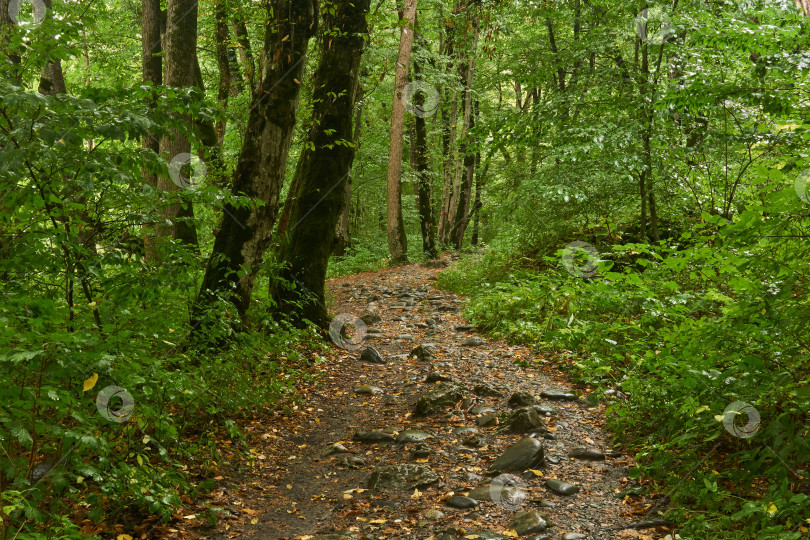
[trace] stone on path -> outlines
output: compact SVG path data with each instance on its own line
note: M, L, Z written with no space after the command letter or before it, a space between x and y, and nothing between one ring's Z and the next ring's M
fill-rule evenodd
M348 453L350 452L346 447L339 443L334 443L327 446L321 453L321 457L327 457L334 454L339 453Z
M362 352L361 357L361 361L377 364L386 364L387 362L382 356L376 348L372 347L368 347Z
M353 391L354 393L359 395L366 394L380 394L384 391L379 387L366 384L356 387Z
M587 538L587 535L581 533L577 533L571 532L572 533L567 533L563 536L563 540L583 540Z
M474 327L470 325L456 325L455 327L454 325L454 330L461 332L466 331L470 331L474 330Z
M490 384L486 383L479 383L474 386L474 393L479 396L501 397L502 392L497 389Z
M487 343L481 338L477 336L473 336L466 339L462 342L462 345L467 346L481 346Z
M361 442L370 443L381 442L394 441L396 437L392 434L379 431L372 431L370 432L356 432L353 437L354 440Z
M577 486L569 483L554 479L546 479L545 483L548 488L553 492L559 495L564 496L568 496L573 495L579 492L580 488Z
M479 504L478 501L472 498L458 495L454 495L447 500L446 503L448 506L459 509L465 509L474 508L480 505Z
M526 490L520 486L510 482L500 484L479 486L470 491L466 496L477 501L483 501L499 503L503 502L511 504L519 504L529 496Z
M489 470L490 473L504 472L519 472L542 464L544 457L544 448L541 442L536 439L529 437L524 437L517 443L509 448L490 465Z
M463 387L445 382L439 382L426 393L419 398L416 405L416 414L422 416L433 414L462 400L464 396L464 392Z
M515 391L511 396L507 404L512 408L517 408L529 406L536 404L536 398L530 393L526 391Z
M541 397L552 400L575 400L576 396L572 393L558 390L548 390L541 392Z
M597 461L605 460L605 454L597 449L580 446L574 448L569 452L569 456L577 459Z
M425 380L426 383L430 383L440 381L452 381L452 377L448 376L437 371L431 371L427 376Z
M412 490L415 488L422 488L438 482L439 477L431 468L426 465L420 464L401 464L399 465L390 465L379 468L372 472L368 484L368 489L375 491L387 490L391 491Z
M381 321L382 320L381 316L377 313L370 312L360 317L360 318L366 325L370 325Z
M547 520L544 515L536 511L521 511L514 515L513 519L509 523L508 528L513 530L520 536L543 532L547 529L549 525Z
M484 415L477 419L477 423L479 427L486 427L492 425L496 425L498 421L498 416L493 413L484 414Z
M470 412L475 415L478 415L491 413L495 413L495 409L493 407L489 406L479 406L472 408Z
M428 444L421 442L414 446L411 451L411 455L416 459L422 459L427 457L433 454L433 450Z
M445 514L439 510L435 509L430 509L432 510L428 510L424 515L424 518L428 520L437 520L441 519L445 517Z
M396 439L396 441L400 443L414 442L418 442L432 437L432 434L419 430L407 430L400 432Z
M409 356L414 356L421 361L431 361L435 358L436 354L436 348L435 344L428 343L421 344L410 352Z
M543 427L542 419L536 411L530 407L524 407L513 411L502 421L502 425L498 428L498 432L524 434L530 431Z
M476 540L499 540L508 539L509 537L499 534L493 532L488 530L484 530L480 531L474 531L469 533L464 536L465 539Z

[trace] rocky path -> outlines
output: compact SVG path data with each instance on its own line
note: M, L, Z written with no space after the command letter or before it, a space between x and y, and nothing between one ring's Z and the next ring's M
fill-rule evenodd
M258 439L256 474L237 485L219 488L212 504L227 507L233 516L220 522L215 533L201 534L221 538L341 540L360 539L484 539L518 537L540 539L660 538L666 533L621 528L639 520L637 500L632 504L620 494L631 486L626 474L631 461L613 449L603 427L604 408L574 394L565 377L527 348L481 339L461 316L463 299L433 287L437 270L411 265L329 281L333 311L363 317L368 324L363 342L356 351L335 347L327 361L319 365L322 377L297 389L305 398L292 414L268 418Z

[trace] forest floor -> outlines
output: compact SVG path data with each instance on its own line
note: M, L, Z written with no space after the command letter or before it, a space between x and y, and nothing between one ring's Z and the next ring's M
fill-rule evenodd
M193 515L176 532L185 537L318 540L499 538L520 537L559 539L664 538L667 527L643 528L653 501L623 493L635 491L636 482L627 477L633 461L613 448L604 426L604 403L593 404L573 389L569 379L550 361L527 348L479 338L462 317L464 298L434 288L438 268L408 265L328 281L332 311L357 315L379 315L380 321L369 324L362 348L355 351L334 347L326 362L312 366L318 377L297 389L302 398L292 414L272 415L251 430L250 448L256 459L251 473L217 478L219 485L203 502L229 511L213 528ZM370 345L376 348L387 363L361 361L361 351ZM433 360L408 355L422 343L433 343ZM435 401L423 397L422 406L436 405L437 411L419 416L415 411L418 399L433 390ZM500 460L510 472L490 471L493 461L521 440L521 445ZM372 476L377 486L369 490Z

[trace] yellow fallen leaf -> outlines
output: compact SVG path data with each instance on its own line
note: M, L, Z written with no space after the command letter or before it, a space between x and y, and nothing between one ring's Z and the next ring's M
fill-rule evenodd
M183 515L183 519L190 520L196 519L196 514L192 514L184 516Z
M414 492L410 497L412 499L416 499L420 497L422 493L417 489L415 487Z
M504 536L517 538L519 536L516 531L515 531L511 529L506 529L503 533Z
M542 477L543 475L543 473L541 471L532 469L529 469L530 472L537 476Z
M772 503L771 502L768 508L767 507L767 511L772 517L778 510L778 508Z
M383 519L374 519L369 521L370 524L385 524L387 520Z
M92 389L96 384L99 378L98 373L94 373L91 377L84 381L83 388L83 392L86 392ZM125 534L121 536L126 536Z
M251 524L255 525L256 524L257 524L259 520L258 518L255 518L251 519Z
M133 540L132 536L131 536L127 534L121 534L116 537L116 540Z
M695 411L695 414L699 414L704 411L709 410L710 407L706 405L704 405L700 407Z

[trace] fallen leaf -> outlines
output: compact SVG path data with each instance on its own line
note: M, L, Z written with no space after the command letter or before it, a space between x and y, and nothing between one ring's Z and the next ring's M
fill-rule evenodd
M92 389L96 384L99 378L98 374L97 373L93 373L91 377L84 381L83 388L83 392L86 392Z

